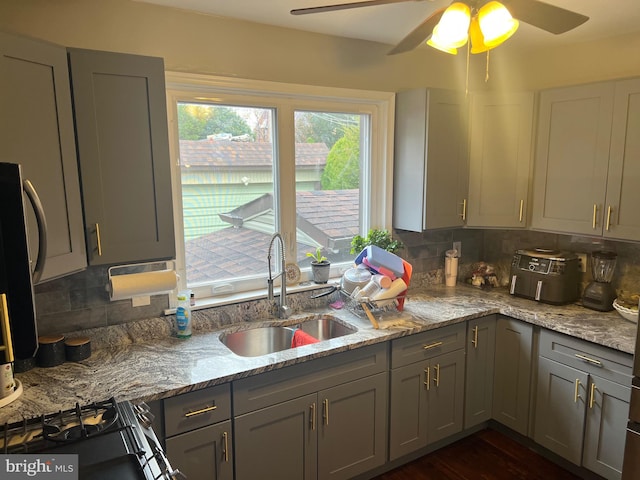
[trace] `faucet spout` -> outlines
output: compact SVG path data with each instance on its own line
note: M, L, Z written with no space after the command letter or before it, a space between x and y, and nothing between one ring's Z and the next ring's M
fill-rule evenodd
M268 298L270 302L274 299L273 288L273 281L279 277L281 277L281 288L277 311L277 316L282 319L289 317L290 309L286 304L286 267L285 246L284 241L280 233L274 233L271 238L268 251L268 260L269 278L267 279L268 289ZM281 263L280 273L274 276L272 275L271 258L271 253L273 245L276 240L278 240L280 245Z

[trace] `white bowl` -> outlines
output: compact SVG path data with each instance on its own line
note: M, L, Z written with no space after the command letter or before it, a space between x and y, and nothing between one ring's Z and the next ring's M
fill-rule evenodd
M634 323L638 323L638 310L632 310L623 306L617 303L617 299L613 301L613 306L623 318Z

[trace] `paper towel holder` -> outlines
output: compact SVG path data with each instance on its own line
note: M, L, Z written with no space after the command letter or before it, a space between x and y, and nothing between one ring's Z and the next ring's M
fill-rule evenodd
M108 282L104 289L109 293L110 302L127 299L131 299L132 307L150 305L152 295L166 294L176 290L178 286L179 276L175 270L175 260L156 261L134 264L112 266L108 268ZM124 280L125 286L123 287L121 280ZM126 270L128 273L117 273ZM129 284L135 284L134 288ZM113 284L116 279L116 285ZM149 268L155 266L156 268Z

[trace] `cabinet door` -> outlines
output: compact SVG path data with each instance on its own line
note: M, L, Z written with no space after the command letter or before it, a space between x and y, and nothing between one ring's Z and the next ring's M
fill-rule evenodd
M427 388L430 388L430 367L428 362L418 362L409 365L391 370L390 383L390 391L389 456L390 460L394 460L419 449L427 445Z
M562 232L601 235L602 231L613 105L613 83L598 84L543 91L540 97L538 130L534 177L533 207L531 227Z
M317 478L317 429L319 425L317 394L312 394L236 417L234 421L234 432L236 439L234 448L236 480L274 479L291 480L313 480Z
M469 191L467 226L494 227L526 227L526 215L530 167L533 120L533 93L519 93L521 94L485 95L475 95L472 102L470 146Z
M387 372L338 386L319 392L318 397L320 408L318 435L318 479L349 479L384 464L386 459L387 421Z
M87 265L74 134L66 50L62 47L0 32L0 90L4 92L0 114L0 143L2 147L0 162L21 163L24 177L32 182L41 199L47 220L48 228L47 257L41 280L46 280L85 269ZM38 250L38 229L32 209L27 207L31 261L35 262Z
M70 49L69 53L85 219L87 230L87 248L89 252L89 263L93 265L175 258L170 170L163 60L158 58L74 49Z
M630 387L618 384L597 376L591 376L590 380L583 459L583 466L592 471L608 479L620 479L622 471L625 443L626 428L627 424L631 391Z
M428 430L427 435L429 444L450 436L461 431L463 426L464 398L465 353L463 349L440 356L431 361L431 383L428 389L428 403L427 418Z
M537 392L534 441L578 466L581 464L583 444L585 413L588 396L588 375L583 372L548 359L543 357L539 357L538 385Z
M166 439L166 452L172 467L179 470L186 475L189 480L233 480L233 466L231 421L227 421L198 429Z
M394 170L394 205L393 220L395 228L420 232L425 229L463 226L462 205L466 198L468 181L467 119L468 108L464 95L457 92L434 89L417 89L399 93L396 98L396 116Z
M529 416L532 351L533 329L531 325L517 320L499 316L497 321L496 334L494 383L493 388L493 418L497 421L522 434L527 435Z
M491 419L492 414L495 342L496 319L494 315L487 317L469 321L467 329L466 383L465 390L465 413L464 427L468 428Z
M637 182L640 177L640 139L638 135L640 128L640 79L633 79L616 83L615 91L612 133L607 186L606 214L604 236L628 240L640 240L640 216L637 211L637 207L640 203L640 189Z

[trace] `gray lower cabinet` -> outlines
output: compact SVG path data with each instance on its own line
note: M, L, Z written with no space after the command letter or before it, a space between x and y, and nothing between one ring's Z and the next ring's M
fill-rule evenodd
M581 465L607 479L617 479L621 477L630 395L632 357L629 355L545 330L541 334L534 438L536 442L577 465Z
M229 383L184 394L163 401L165 444L166 454L173 468L178 469L191 480L230 480L234 479L233 460L233 440L231 420L231 400Z
M386 459L388 374L387 369L387 344L379 344L284 368L233 382L234 396L235 480L246 480L258 478L276 478L284 480L319 479L348 479L383 465Z
M466 334L465 324L463 323L394 340L391 346L392 358L391 363L389 431L389 455L391 461L396 459L461 431L463 427L464 401L465 354L464 347Z
M467 328L467 345L466 368L464 428L469 428L491 419L493 402L494 368L496 325L496 318L494 314L489 316L468 321Z
M159 58L79 49L68 49L73 95L75 121L89 265L136 262L175 258L171 179L163 60Z
M493 393L492 418L522 435L527 435L529 422L532 366L533 326L515 319L499 315L497 319L496 328Z
M41 280L47 280L82 270L87 266L72 110L66 51L64 47L0 31L0 91L4 92L0 112L0 143L2 147L0 162L21 163L24 178L29 179L37 191L42 202L48 225L47 257ZM38 252L38 231L34 214L29 206L27 215L31 260L35 262Z

